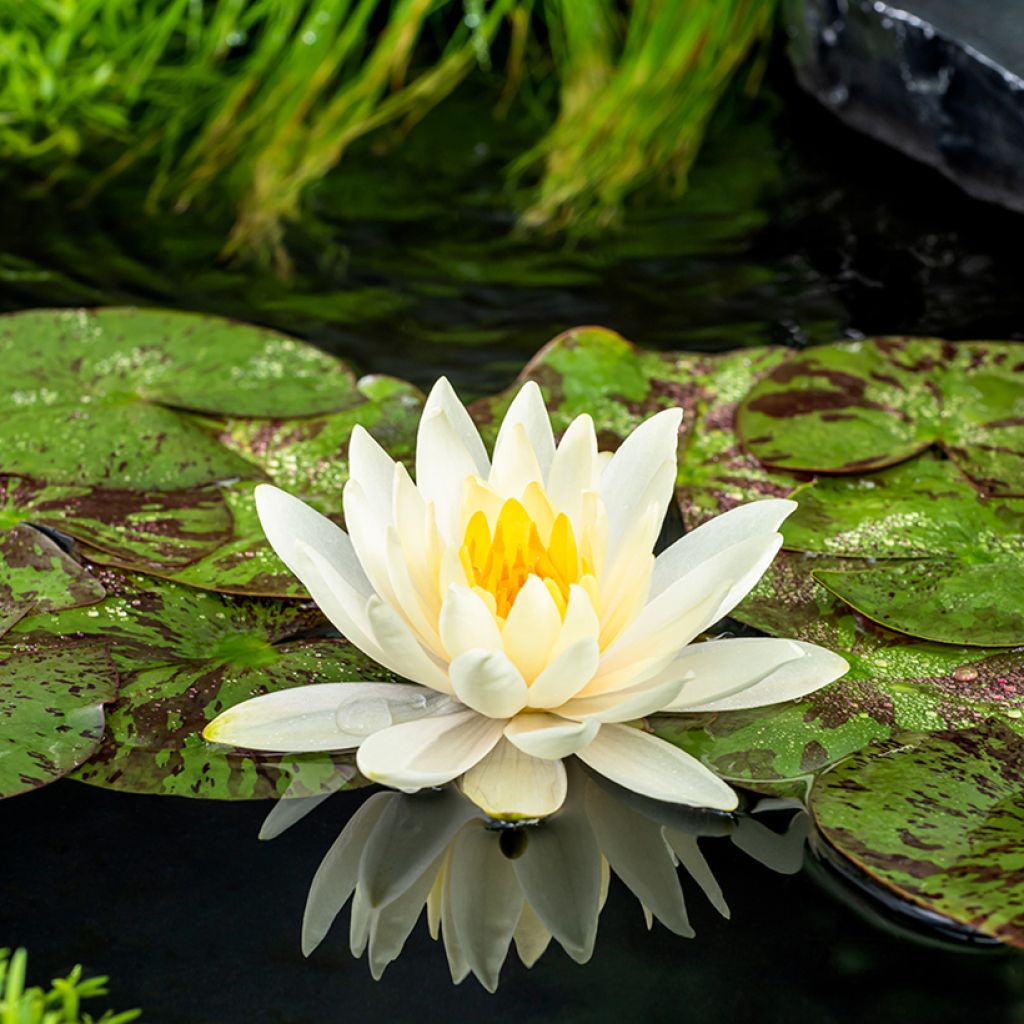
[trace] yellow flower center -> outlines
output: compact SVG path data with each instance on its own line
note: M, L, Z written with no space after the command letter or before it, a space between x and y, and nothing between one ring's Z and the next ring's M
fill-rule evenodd
M593 570L580 555L571 523L563 512L555 516L544 536L522 502L509 498L501 507L492 532L485 512L478 510L469 518L459 555L468 581L490 606L493 613L503 620L508 616L518 594L531 575L537 575L548 589L560 611L564 614L571 586Z

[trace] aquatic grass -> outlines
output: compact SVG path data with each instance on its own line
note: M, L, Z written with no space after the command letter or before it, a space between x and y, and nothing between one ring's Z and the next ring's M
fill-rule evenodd
M235 223L225 252L259 256L287 271L283 226L300 215L303 195L338 163L355 140L389 127L394 141L474 74L492 85L500 64L506 79L496 113L532 120L536 142L513 166L513 179L529 183L523 224L588 231L613 222L626 198L658 177L682 185L712 109L752 47L770 31L775 0L640 0L625 6L614 0L396 0L45 0L32 4L0 0L0 160L29 167L44 184L67 177L83 202L120 175L138 166L149 182L144 205L184 212L197 204L229 206Z

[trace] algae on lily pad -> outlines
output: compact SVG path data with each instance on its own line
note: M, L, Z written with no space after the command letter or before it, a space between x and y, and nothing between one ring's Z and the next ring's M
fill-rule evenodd
M1020 343L992 341L952 342L929 338L885 337L861 341L839 342L809 349L777 367L752 388L739 410L738 425L748 450L767 466L796 472L861 473L904 461L939 444L981 491L997 495L1024 495L1024 347Z
M103 643L64 639L59 645L6 642L0 646L0 798L16 795L57 780L84 762L97 748L104 734L104 705L116 697L118 677Z
M860 869L903 898L1009 944L1024 948L1024 889L1020 882L1024 867L1024 738L999 723L988 723L971 730L894 737L843 762L818 779L811 794L811 810L822 836Z
M52 482L147 490L175 490L253 474L253 466L224 446L190 412L224 416L307 416L345 408L359 401L354 378L344 364L309 345L268 330L211 317L160 310L110 308L97 310L37 310L0 317L0 362L4 367L4 387L0 394L0 473L18 474Z
M986 646L1024 646L1024 499L981 497L949 461L925 455L890 469L864 477L821 478L794 494L800 509L782 526L787 548L871 560L870 564L816 569L813 575L857 611L894 630L940 642Z
M820 644L842 655L851 664L848 675L800 701L741 711L694 715L657 715L650 720L656 734L700 757L719 774L756 790L769 793L806 790L806 785L790 786L785 783L805 780L874 741L886 740L898 732L972 728L992 718L1024 736L1024 652L930 643L885 630L857 616L811 576L812 566L836 561L783 552L746 601L733 612L734 618L769 633Z
M231 800L282 796L290 786L313 794L353 776L350 755L325 753L294 755L252 753L204 742L200 731L224 709L261 693L312 683L363 680L385 681L394 678L343 640L322 635L327 624L317 609L296 603L233 597L200 591L157 579L105 569L97 571L109 596L91 608L23 619L11 635L41 647L63 644L68 636L93 638L108 645L122 680L117 700L108 708L106 736L94 757L74 775L83 781L124 791Z
M93 604L103 599L105 592L101 584L70 556L50 537L26 524L16 523L8 529L0 529L0 637L26 615Z

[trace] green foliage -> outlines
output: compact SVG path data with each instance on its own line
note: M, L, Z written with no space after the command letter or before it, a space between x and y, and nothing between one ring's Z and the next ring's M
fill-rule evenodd
M519 164L519 172L539 168L542 177L526 222L590 227L614 219L625 197L660 176L682 186L714 106L752 47L770 31L775 0L679 0L623 6L613 0L536 3L530 0L267 0L53 0L38 4L0 0L0 99L0 159L28 165L43 176L68 179L83 198L140 162L152 180L146 204L184 210L200 199L226 200L236 215L228 250L271 257L282 271L289 265L282 238L283 222L297 216L304 191L337 164L356 140L382 128L407 129L472 75L490 74L492 49L507 54L505 111L521 82L529 83L520 117L533 119L541 139ZM560 112L549 131L545 85L553 69L560 82Z
M0 1024L126 1024L139 1018L141 1011L133 1010L115 1014L108 1010L99 1018L81 1010L81 1003L107 995L107 977L83 978L82 968L76 965L66 977L54 979L48 989L37 987L26 988L27 954L23 947L12 952L8 949L0 949Z

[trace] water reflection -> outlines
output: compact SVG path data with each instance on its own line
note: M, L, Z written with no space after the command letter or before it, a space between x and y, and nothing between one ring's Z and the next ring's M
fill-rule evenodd
M490 820L454 786L412 794L381 791L370 796L350 819L325 856L310 886L302 926L302 948L307 957L320 945L345 905L350 902L349 943L353 957L367 956L371 973L377 979L398 955L425 910L431 936L442 941L456 985L472 973L489 992L497 989L500 971L512 947L528 968L556 941L578 964L592 956L612 872L639 901L649 929L655 920L678 936L694 937L687 913L679 868L725 918L730 909L697 840L727 837L741 850L777 872L792 873L800 869L807 830L805 814L794 815L785 834L778 834L753 817L701 810L656 802L611 784L571 764L567 802L557 814L541 821L510 826ZM280 801L260 835L275 836L321 800L317 798ZM772 801L755 810L776 808Z

